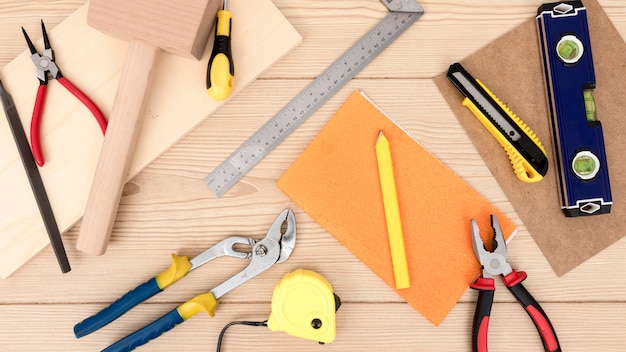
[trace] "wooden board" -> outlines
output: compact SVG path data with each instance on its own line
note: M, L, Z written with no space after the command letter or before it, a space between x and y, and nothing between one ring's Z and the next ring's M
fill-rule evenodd
M87 109L57 82L51 81L41 127L42 147L46 156L46 165L40 170L60 229L63 233L82 217L103 138L96 122ZM153 82L129 175L129 180L226 102L213 101L206 92L205 85L206 67L212 43L210 39L201 62L166 54L160 55L155 64ZM87 4L49 32L57 63L65 76L87 94L107 116L110 112L128 43L103 35L86 24ZM48 245L49 241L5 118L0 121L0 177L0 251L0 277L6 278ZM232 1L228 4L237 18L237 26L233 27L233 56L236 63L237 81L233 95L240 91L281 58L301 43L301 37L270 0L258 0L253 2ZM25 51L0 71L4 85L13 96L24 126L28 131L38 82L28 53Z

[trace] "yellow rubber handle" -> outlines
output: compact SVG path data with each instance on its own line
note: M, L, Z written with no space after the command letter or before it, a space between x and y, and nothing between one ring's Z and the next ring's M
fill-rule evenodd
M205 312L212 317L215 315L215 310L219 302L215 297L212 292L206 292L208 293L201 294L184 303L177 308L178 314L183 318L181 319L186 320L201 312Z
M469 98L465 98L462 104L467 107L478 119L481 123L496 139L506 152L511 162L515 174L521 181L529 183L537 182L543 179L543 176L533 168L531 164L526 160L508 140L472 102ZM524 132L542 152L546 155L545 149L534 132L515 114L484 85L480 80L476 79L476 81L490 96Z
M215 38L213 50L208 66L207 79L207 86L208 94L213 98L217 100L225 100L230 96L234 85L234 67L231 50L231 40L232 12L225 10L220 10L217 14L217 20Z
M185 276L189 271L191 264L187 256L179 256L175 254L172 254L172 265L166 270L156 276L155 279L159 288L162 290L166 289L169 286Z

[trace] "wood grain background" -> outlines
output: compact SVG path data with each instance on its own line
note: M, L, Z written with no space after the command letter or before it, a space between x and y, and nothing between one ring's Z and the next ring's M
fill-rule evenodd
M220 328L231 320L265 320L269 314L272 289L284 273L300 267L318 271L328 279L344 303L338 313L337 340L327 347L262 328L235 327L227 334L222 351L382 351L470 351L470 331L477 292L470 289L440 327L433 327L333 238L294 205L275 187L275 182L355 88L363 91L440 159L520 225L520 232L509 248L511 264L530 275L524 284L548 313L565 351L623 351L626 345L626 283L622 276L626 266L626 241L621 240L561 278L556 277L430 79L535 14L541 0L482 1L420 1L427 12L424 16L221 199L215 198L200 180L384 15L385 8L377 0L273 0L302 36L305 42L126 185L108 253L101 257L88 256L74 250L78 226L63 236L73 268L71 274L60 275L52 250L48 248L9 279L0 282L0 351L97 351L163 314L193 295L209 290L247 264L225 258L204 267L99 332L76 341L71 330L75 323L94 313L130 289L169 266L170 252L194 256L230 234L261 238L274 217L287 206L297 212L298 242L292 258L223 297L215 318L198 316L138 350L145 351L213 351ZM26 49L20 25L38 40L39 19L44 19L49 30L83 4L83 0L30 1L2 0L0 4L0 66ZM498 283L488 342L493 351L538 351L543 349L533 324L502 284ZM626 4L618 0L599 1L622 35L626 37Z

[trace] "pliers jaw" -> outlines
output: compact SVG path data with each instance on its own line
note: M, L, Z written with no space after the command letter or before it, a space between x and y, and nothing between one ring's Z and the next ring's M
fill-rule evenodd
M488 329L495 290L494 277L500 275L507 288L526 311L534 323L541 337L546 352L561 352L560 346L553 327L546 314L539 304L525 288L522 283L527 277L526 273L513 270L507 261L507 253L506 244L496 215L491 215L491 223L494 233L491 252L487 250L480 236L479 229L475 220L471 219L471 226L473 250L483 269L482 276L469 286L479 291L472 329L472 351L477 352L488 352Z
M43 54L39 54L32 41L23 27L22 26L22 31L28 46L31 53L31 58L36 68L36 75L40 82L40 85L46 85L48 81L48 71L54 79L58 79L62 77L61 73L54 61L54 55L50 45L46 29L43 21L41 21L42 33L43 33L44 49Z
M296 235L295 216L291 210L286 209L276 218L263 239L254 243L251 249L251 260L249 265L240 272L211 290L216 299L220 297L271 267L275 264L283 262L288 259L292 252L295 245Z
M296 233L296 228L295 217L292 211L288 209L286 209L279 215L268 231L266 238L268 237L280 242L280 255L276 263L281 263L287 260L290 256L295 245ZM284 220L280 221L281 217Z
M475 256L483 267L483 278L493 278L494 276L501 275L505 276L511 273L512 269L507 260L507 254L506 243L504 239L500 225L496 216L492 214L491 217L491 224L494 234L492 242L492 250L488 252L480 235L480 231L476 222L473 218L471 221L472 243Z

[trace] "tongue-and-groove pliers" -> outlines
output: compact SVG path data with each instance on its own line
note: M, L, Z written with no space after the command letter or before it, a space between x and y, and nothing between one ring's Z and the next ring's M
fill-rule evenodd
M214 259L225 256L250 260L249 265L240 272L209 291L194 297L148 325L118 341L102 351L111 352L129 351L144 344L166 332L198 313L203 312L213 316L220 297L278 263L286 261L290 256L295 245L296 237L296 228L295 217L292 211L287 209L278 216L269 229L264 239L258 240L252 238L232 236L227 238L190 260L183 256L172 255L173 262L170 268L142 284L96 314L75 325L74 330L76 337L81 337L93 332L113 321L138 304L163 291L172 284L185 276L191 271L205 264ZM235 249L235 245L249 246L251 251L242 251Z

